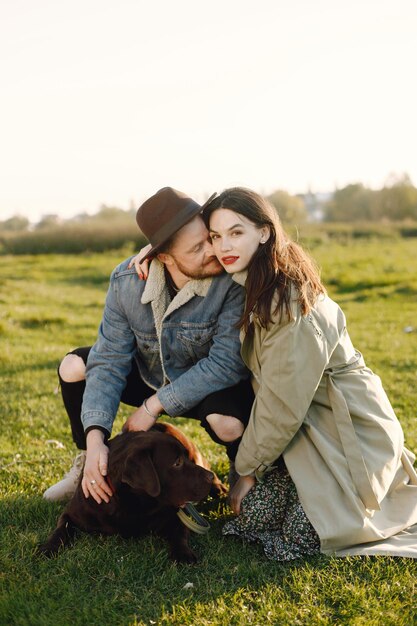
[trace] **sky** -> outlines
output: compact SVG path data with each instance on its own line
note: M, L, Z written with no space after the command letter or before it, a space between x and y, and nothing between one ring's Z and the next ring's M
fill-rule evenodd
M102 204L126 209L136 206L163 186L170 185L203 202L211 193L232 185L243 185L265 194L280 188L292 193L326 192L356 181L379 189L391 173L408 173L417 185L417 35L417 2L413 0L215 0L35 0L1 0L0 13L0 220L18 214L37 222L43 214L56 214L65 218L84 212L95 213Z

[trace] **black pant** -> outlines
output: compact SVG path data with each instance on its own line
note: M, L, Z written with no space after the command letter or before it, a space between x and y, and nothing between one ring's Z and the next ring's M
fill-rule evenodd
M252 387L249 378L234 386L210 394L190 411L186 412L183 416L199 420L201 425L215 442L225 446L230 461L235 459L241 438L227 443L220 440L206 421L206 417L213 413L233 416L240 420L246 428L254 398ZM63 380L58 371L64 405L70 420L73 440L79 449L86 449L85 433L81 420L82 401L86 383L82 381L70 383ZM121 397L122 402L131 406L138 407L142 405L143 400L153 395L156 391L142 381L135 358L133 359L131 371L127 378L125 387ZM86 363L91 347L81 347L69 353L79 356Z

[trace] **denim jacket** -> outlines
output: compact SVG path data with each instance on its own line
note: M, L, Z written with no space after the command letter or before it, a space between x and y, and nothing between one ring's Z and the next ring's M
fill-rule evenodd
M97 340L89 355L86 373L86 388L83 399L82 418L84 429L93 426L101 426L111 432L112 427L131 366L132 358L136 359L141 377L147 385L155 389L166 414L177 417L192 408L212 392L235 385L249 374L240 356L239 330L235 326L242 312L245 294L244 289L225 274L215 277L189 281L170 302L165 279L164 266L157 260L152 261L147 282L139 280L135 269L127 269L129 259L113 270Z

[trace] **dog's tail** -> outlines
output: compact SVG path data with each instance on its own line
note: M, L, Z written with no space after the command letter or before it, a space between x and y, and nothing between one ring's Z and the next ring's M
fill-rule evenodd
M72 543L76 532L76 528L69 517L65 514L58 520L58 525L54 532L50 535L46 542L38 545L37 552L47 557L51 557L57 554L60 549L66 547Z

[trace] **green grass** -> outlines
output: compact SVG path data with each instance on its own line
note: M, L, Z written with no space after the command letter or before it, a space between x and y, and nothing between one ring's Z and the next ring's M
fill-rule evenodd
M192 544L202 559L195 567L173 565L168 559L164 541L151 537L136 541L82 535L73 548L48 561L35 555L35 545L51 531L63 506L42 501L41 493L67 470L75 453L60 396L56 394L56 367L67 350L94 342L103 306L110 271L131 249L117 252L76 256L44 255L0 258L0 361L1 373L0 444L0 625L190 625L306 624L393 625L410 626L417 623L416 561L405 559L361 557L339 559L319 557L287 564L267 562L260 547L221 537L221 528L230 511L224 502L210 501L201 507L213 526L208 536L192 536ZM311 251L322 267L322 275L331 295L344 307L354 345L364 353L368 365L380 376L403 425L408 447L417 452L417 253L417 241L410 239L380 240L319 244ZM201 446L222 478L227 474L226 455L191 422L179 420L183 427ZM130 410L122 406L114 429L119 429ZM413 326L414 332L404 333L406 326Z

